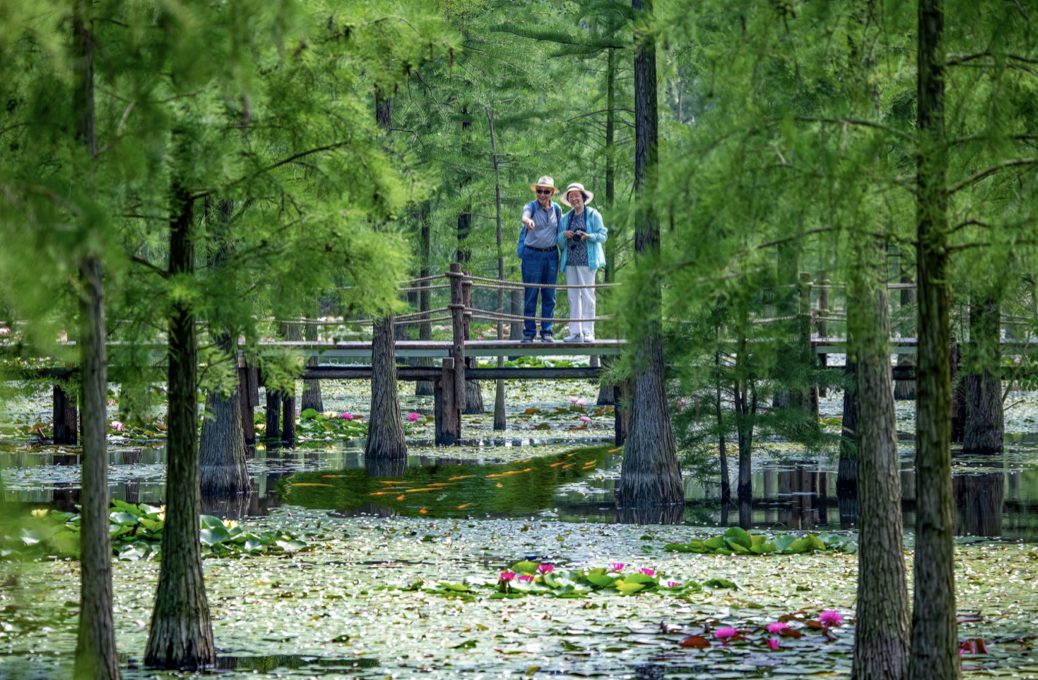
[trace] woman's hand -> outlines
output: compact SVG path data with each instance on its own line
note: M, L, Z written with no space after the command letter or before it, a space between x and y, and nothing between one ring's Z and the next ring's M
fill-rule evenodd
M574 235L574 231L570 230L563 231L563 235L568 239L572 239Z

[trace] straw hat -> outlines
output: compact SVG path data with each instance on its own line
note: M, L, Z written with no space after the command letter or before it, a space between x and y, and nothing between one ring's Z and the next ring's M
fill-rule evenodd
M583 193L585 206L592 201L594 194L586 190L582 184L578 183L571 183L567 188L560 199L561 202L567 206L572 207L568 199L568 194L573 191L579 191Z
M555 187L553 178L549 176L542 176L536 183L530 185L531 190L536 191L536 187L545 187L553 189L553 194L559 192L559 189Z

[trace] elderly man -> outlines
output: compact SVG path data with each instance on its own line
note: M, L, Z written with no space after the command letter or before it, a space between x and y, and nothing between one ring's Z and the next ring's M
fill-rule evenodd
M541 296L541 342L553 343L552 322L556 299L555 286L557 282L559 265L558 230L562 214L560 206L551 200L558 191L551 176L542 176L536 183L529 186L536 192L536 199L525 205L522 216L523 227L519 236L517 254L522 261L521 271L524 284L538 284L552 287L525 287L524 317L526 317L522 342L527 343L533 342L537 334L536 314L538 292Z

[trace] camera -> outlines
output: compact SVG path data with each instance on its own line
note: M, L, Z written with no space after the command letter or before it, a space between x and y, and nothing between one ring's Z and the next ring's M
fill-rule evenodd
M573 239L575 242L579 242L585 238L585 236L584 232L582 232L578 231L574 233Z

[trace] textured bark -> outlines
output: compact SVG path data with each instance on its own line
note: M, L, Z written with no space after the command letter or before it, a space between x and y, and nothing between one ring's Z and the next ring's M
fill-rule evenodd
M80 330L79 336L82 408L82 462L80 587L80 609L73 675L74 680L118 680L120 674L112 608L113 589L109 530L108 454L106 442L107 416L107 368L103 273L101 259L92 252L78 262ZM96 156L94 89L94 38L90 4L84 0L77 0L73 8L73 48L77 58L73 68L75 80L73 107L78 127L76 135L90 161ZM55 410L61 408L65 426L61 438L72 443L76 441L75 401L55 386ZM55 417L55 443L58 443L59 420Z
M375 319L373 331L372 350L372 373L369 421L369 430L365 448L365 457L379 460L406 457L407 449L399 403L392 316Z
M53 444L76 445L78 442L78 410L75 396L68 393L60 386L54 384L53 391Z
M1000 330L1000 307L997 298L973 300L970 310L970 341L967 351L967 364L969 371L965 378L966 418L963 442L963 452L985 454L1002 453L1005 427L1002 396Z
M848 314L851 346L856 356L855 366L857 407L857 486L860 503L857 602L857 615L852 677L859 680L903 680L908 666L908 634L910 614L905 565L899 463L889 344L890 325L886 287L886 257L865 253L865 262L857 269L858 279L852 280Z
M463 412L466 415L481 415L485 413L485 408L479 380L466 380L465 389L466 387L466 406Z
M843 395L843 405L840 450L840 456L837 477L837 490L842 493L856 493L858 482L858 466L857 461L858 437L857 381L854 363L849 361L845 364L846 382Z
M631 411L630 402L633 390L633 385L629 379L613 386L614 402L614 446L619 447L625 444L630 427L630 417Z
M757 396L752 381L746 380L737 380L735 386L735 406L738 437L738 461L739 471L737 493L740 502L752 500L752 450L754 430L754 421L757 410ZM744 356L746 351L741 351L739 356Z
M715 354L715 368L718 372L716 377L715 412L718 430L718 438L721 473L721 498L723 502L732 500L728 457L727 450L727 438L728 430L724 423L722 397L722 387L720 370L720 352Z
M432 248L431 241L431 228L428 218L430 206L428 201L422 203L417 213L419 224L420 260L419 278L424 278L431 275ZM424 282L418 285L424 289L419 294L418 306L420 312L429 312L431 308L431 291L427 289L431 282ZM416 381L415 396L433 396L433 386L432 381ZM432 340L432 323L425 320L418 325L418 340L427 341ZM432 358L428 357L418 358L418 366L430 367L434 365Z
M198 353L194 311L186 301L176 301L171 311L168 334L168 415L166 517L162 546L159 582L144 660L146 666L167 669L199 670L213 666L216 657L209 610L206 598L199 542L199 518L201 507L199 453L197 443L197 373ZM170 245L169 270L172 278L194 275L193 201L187 188L177 186L174 190Z
M280 442L281 438L281 393L267 384L265 390L265 399L266 403L265 410L265 439Z
M104 300L101 263L99 259L90 257L80 263L80 303L81 329L79 341L83 407L83 449L81 509L81 578L80 611L74 674L76 680L116 679L120 677L112 610L112 587L111 546L109 535L108 453L105 439L107 422L106 406L107 394Z
M202 427L199 448L201 491L202 495L245 494L252 492L248 470L245 440L242 424L241 398L240 394L241 386L236 384L233 390L225 397L215 390L207 394L205 416Z
M607 54L606 85L607 101L606 112L604 169L605 181L605 199L604 203L606 214L612 214L615 198L615 101L617 58L615 49L608 49ZM603 275L603 283L609 284L615 282L615 267L619 235L614 233L603 245L606 264ZM613 386L610 381L600 381L596 406L615 405ZM598 313L604 315L612 310L612 296L609 288L598 290ZM615 323L607 321L600 324L601 337L615 337ZM606 356L601 359L602 368L608 370L613 362L613 357Z
M918 4L918 53L917 126L919 131L916 198L917 209L918 351L916 438L916 523L914 577L914 596L909 673L910 680L951 680L962 676L956 618L954 566L954 527L950 445L950 306L947 237L947 154L944 125L944 79L943 0L920 0Z
M684 503L684 496L667 400L661 322L661 293L659 281L655 280L644 288L645 292L640 302L645 316L632 343L635 353L633 365L633 394L630 423L620 475L615 494L617 506L652 506ZM635 160L635 193L640 204L648 201L654 190L658 161L656 47L652 37L643 36L634 56L635 118L636 137ZM659 255L660 235L657 217L651 209L642 208L636 213L635 254L647 263ZM635 13L652 12L652 0L631 0Z
M281 441L289 448L294 447L296 438L296 420L297 412L296 403L295 380L289 383L288 389L282 392L282 418ZM285 333L289 341L298 341L303 340L299 324L285 324Z
M321 388L320 380L304 380L300 411L309 409L313 409L319 412L324 412L323 399ZM318 337L318 327L313 324L306 324L304 328L304 335L307 341L317 341ZM319 357L310 357L307 361L307 367L317 367L319 364Z

